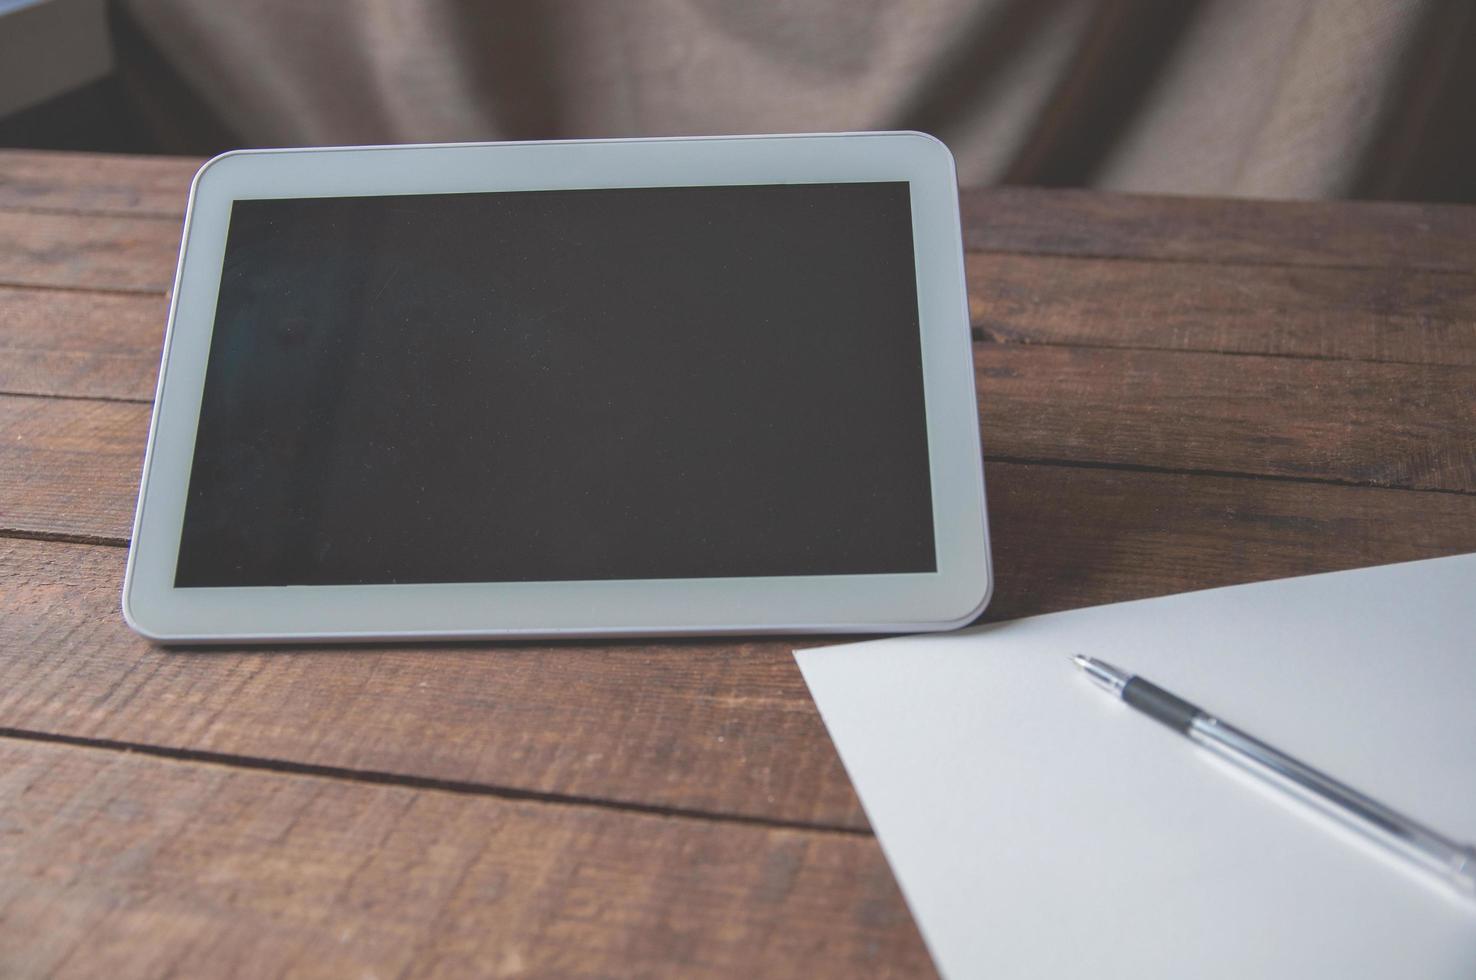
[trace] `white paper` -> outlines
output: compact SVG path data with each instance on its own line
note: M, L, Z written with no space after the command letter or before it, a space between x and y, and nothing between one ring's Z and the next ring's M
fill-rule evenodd
M795 656L940 971L949 977L1476 977L1476 904L1115 700L1069 663L1071 653L1091 655L1137 674L1458 840L1476 842L1476 554L1201 592L1029 618L946 635L902 638L800 651Z

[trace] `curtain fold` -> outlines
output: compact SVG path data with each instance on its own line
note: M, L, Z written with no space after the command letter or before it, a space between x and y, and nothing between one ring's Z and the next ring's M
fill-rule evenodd
M1476 157L1476 5L1465 0L828 0L770 4L712 0L556 0L476 3L453 0L259 0L231 5L205 0L121 0L121 17L198 103L244 145L291 145L916 128L941 136L954 150L964 184L1007 182L1077 185L1136 191L1271 197L1359 196L1470 199Z

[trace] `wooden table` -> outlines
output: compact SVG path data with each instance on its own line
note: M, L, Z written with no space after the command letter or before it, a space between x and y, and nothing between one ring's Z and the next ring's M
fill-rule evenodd
M49 975L915 975L930 972L928 956L782 638L166 652L132 635L118 612L121 579L188 179L199 161L11 152L0 155L0 976ZM1374 204L1237 202L1001 188L964 193L972 313L998 585L990 619L1235 583L1476 550L1476 208Z

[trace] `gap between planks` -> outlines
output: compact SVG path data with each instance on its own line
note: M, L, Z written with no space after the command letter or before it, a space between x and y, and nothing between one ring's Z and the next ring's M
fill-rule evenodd
M1393 270L1430 275L1445 275L1455 277L1469 277L1473 271L1468 269L1421 265L1405 266L1371 263L1301 263L1269 259L1175 256L1099 251L1086 249L1063 252L1026 248L983 247L965 245L964 254L978 256L1003 256L1070 261L1105 261L1180 266L1205 266L1254 269L1311 269L1336 272L1388 272Z
M123 218L157 221L167 221L178 224L184 217L183 210L175 212L99 207L94 208L80 207L34 206L8 204L0 207L0 213L90 217Z
M984 465L993 463L1043 467L1227 479L1299 485L1326 486L1353 489L1467 497L1476 496L1476 490L1428 487L1386 486L1328 477L1309 477L1275 474L1262 474L1199 468L1179 468L1106 461L1084 461L1043 457L1027 457L985 453L982 458ZM127 548L131 543L128 537L10 527L0 526L0 538Z
M339 781L574 808L594 809L708 823L728 824L853 837L873 837L872 831L866 828L652 804L635 803L470 782L233 754L1 727L0 738L60 745L106 752L122 752L189 763L222 766L226 768L330 779Z
M988 327L970 325L969 332L972 345L1018 348L1041 348L1069 350L1117 351L1190 355L1205 354L1236 358L1269 358L1294 361L1314 361L1332 363L1346 363L1404 365L1415 367L1428 367L1428 361L1303 353L1256 351L1210 350L1195 348L1176 348L1137 344L1107 344L1076 341L1013 339L996 335ZM0 387L0 396L67 401L100 402L151 405L155 398L140 396L43 392ZM0 357L7 351L0 348Z
M89 395L0 389L0 396L29 399L60 401L97 402L145 405L153 405L153 398L112 395ZM0 355L5 352L0 348Z
M573 796L858 828L865 823L782 640L715 639L706 642L384 646L164 651L131 634L116 611L124 556L117 548L0 539L0 704L5 728L417 776ZM1440 497L1094 470L990 464L1000 585L990 615L996 620L1225 585L1429 557L1476 549L1476 498ZM323 718L325 725L304 731L303 718ZM683 772L706 773L709 779L676 778Z
M963 254L981 256L1011 256L1036 259L1126 262L1176 266L1209 266L1227 268L1313 269L1336 272L1387 272L1395 270L1438 276L1469 277L1473 272L1469 269L1422 265L1401 266L1389 264L1333 261L1313 263L1243 257L1188 256L1162 255L1087 249L1056 251L1026 247L1014 248L965 245ZM178 225L183 215L174 215L108 210L73 210L57 208L26 208L0 205L0 215L33 215L63 217L104 218L114 220L167 221ZM116 293L131 295L167 295L169 288L107 286L103 285L74 286L17 280L0 279L0 286L78 292Z
M1426 361L1303 353L1222 350L1207 350L1196 348L1176 348L1137 344L1106 344L1077 341L1068 342L1051 340L1013 339L995 335L986 327L971 325L969 329L971 344L1015 348L1040 348L1068 350L1116 351L1187 355L1206 354L1236 358L1269 358L1296 361L1308 361L1425 367L1429 365ZM0 396L21 398L89 402L110 402L128 404L152 405L154 397L118 395L61 393L32 391L0 387ZM0 347L0 357L6 352Z
M125 548L131 543L129 538L120 538L112 536L90 534L78 532L69 532L0 527L0 538L37 541Z
M138 296L168 297L171 290L167 288L162 290L112 287L104 285L72 285L55 283L11 281L0 279L0 288L32 290L40 292L47 292L71 294L140 297Z
M1256 351L1210 350L1198 348L1176 348L1137 344L1105 344L1076 341L1069 342L1050 340L1013 339L994 335L987 327L970 325L970 343L1005 347L1124 351L1187 354L1210 354L1229 357L1276 358L1288 360L1375 364L1394 364L1421 367L1430 363L1425 361L1302 353ZM148 400L128 398L102 399L98 400L113 400L131 402ZM89 396L56 396L62 397L86 398ZM0 390L0 395L13 393Z
M1071 350L1097 350L1179 354L1212 354L1227 357L1273 358L1298 361L1314 361L1340 363L1393 364L1420 367L1428 365L1427 361L1304 353L1259 351L1211 350L1196 348L1177 348L1137 344L1106 344L1077 341L1014 339L997 335L987 327L971 325L969 329L971 344L1024 348L1047 348ZM94 394L90 395L19 390L0 388L0 396L59 400L113 402L132 404L153 404L153 397ZM139 295L133 292L120 295ZM6 352L0 347L0 356Z
M989 454L983 456L984 463L1006 463L1018 465L1100 470L1197 477L1210 477L1237 480L1249 480L1296 484L1330 486L1358 489L1441 494L1457 496L1476 496L1476 491L1451 488L1415 487L1392 485L1387 486L1330 477L1308 477L1279 474L1263 474L1211 469L1166 467L1144 464L1107 461L1089 461Z
M986 453L981 457L985 465L993 463L1058 468L1228 479L1298 485L1325 486L1355 489L1467 497L1476 496L1476 490L1431 487L1387 486L1329 477L1312 477L1197 468L1180 468L1107 461L1087 461ZM0 538L127 548L130 544L130 537L0 526Z

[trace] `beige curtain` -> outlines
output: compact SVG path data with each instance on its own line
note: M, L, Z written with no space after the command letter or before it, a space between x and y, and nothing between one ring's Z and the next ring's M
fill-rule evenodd
M1015 182L1089 185L1126 190L1277 197L1440 195L1467 181L1476 103L1476 3L1469 0L566 0L518 3L424 0L123 0L123 13L196 98L245 146L916 128L935 133L954 149L963 183Z

